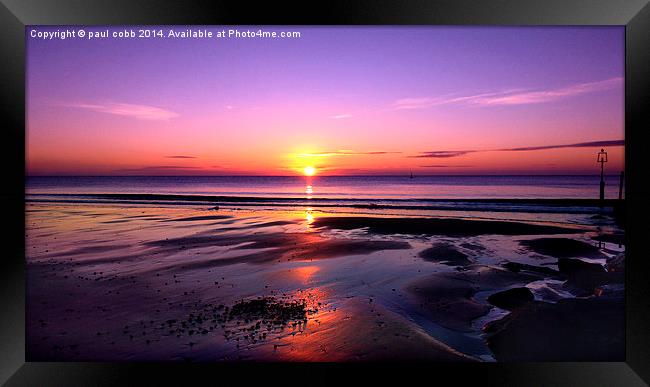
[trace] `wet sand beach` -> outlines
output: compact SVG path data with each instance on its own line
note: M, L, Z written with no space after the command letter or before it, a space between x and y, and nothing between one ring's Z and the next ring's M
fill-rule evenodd
M501 221L480 216L451 217L402 215L353 209L333 211L294 207L278 208L232 206L153 204L27 202L27 360L140 361L366 361L377 360L502 361L559 359L572 360L621 360L623 356L623 290L624 246L619 244L622 231L612 218L575 215L561 218L518 220L515 213ZM592 351L566 350L590 342ZM589 325L588 333L575 334ZM546 350L535 349L546 342Z

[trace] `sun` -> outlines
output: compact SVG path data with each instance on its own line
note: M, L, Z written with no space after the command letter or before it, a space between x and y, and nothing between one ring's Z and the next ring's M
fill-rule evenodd
M316 168L312 166L306 166L303 170L304 175L307 176L314 176L316 173Z

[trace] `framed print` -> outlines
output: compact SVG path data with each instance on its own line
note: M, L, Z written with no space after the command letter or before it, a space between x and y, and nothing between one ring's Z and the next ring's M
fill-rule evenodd
M642 245L648 194L644 163L648 12L647 4L498 2L481 4L361 2L323 5L320 13L285 6L242 7L220 2L99 3L4 2L3 22L3 106L9 143L5 152L7 247L4 301L13 317L4 322L6 369L2 376L10 384L74 384L185 380L187 373L259 376L275 372L301 379L318 372L332 377L341 371L377 378L396 370L404 381L425 373L453 373L461 381L504 385L643 385L648 379L647 268Z

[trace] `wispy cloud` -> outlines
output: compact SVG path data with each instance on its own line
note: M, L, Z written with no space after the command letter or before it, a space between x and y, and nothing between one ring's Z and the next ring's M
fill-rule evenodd
M352 115L350 114L341 114L337 115L334 115L329 118L336 119L344 119L352 117Z
M595 147L623 146L624 146L626 141L622 140L606 140L604 141L597 141L569 144L555 145L541 146L521 147L515 148L497 149L500 151L524 151L545 150L549 149L570 148Z
M511 105L532 104L543 103L594 92L613 89L622 85L622 77L617 77L606 80L588 83L576 84L561 88L548 90L524 92L501 96L485 97L475 99L474 103L485 105Z
M116 103L110 102L108 103L95 104L83 103L79 103L65 104L65 106L75 108L85 109L103 113L129 117L144 120L168 120L178 116L178 114L174 112L153 106L133 104L123 103Z
M555 149L566 148L606 147L625 146L625 140L603 140L601 141L594 141L577 143L553 145L534 146L507 148L479 150L465 150L443 151L433 151L421 152L420 154L407 157L418 158L450 158L462 156L470 153L498 151L506 151L510 152L517 151L531 151Z
M133 172L154 171L162 171L185 170L192 170L203 169L200 167L185 166L167 165L163 165L159 166L149 166L137 168L133 168L121 169L118 171L129 172Z
M178 159L193 159L198 158L194 156L178 155L173 155L171 156L165 156L165 158Z
M466 103L470 104L479 99L507 95L505 94L521 91L521 89L509 89L509 90L465 96L459 96L447 95L435 97L407 98L399 99L394 102L392 106L393 110L414 109L422 109L442 105Z
M320 152L308 153L302 153L297 156L304 157L322 157L343 156L348 156L371 155L377 155L394 154L398 154L403 152L383 151L357 152L350 150L339 150L335 151Z
M622 76L608 79L592 82L569 85L564 87L544 90L516 89L512 89L494 92L462 96L447 96L412 98L405 98L396 100L392 105L393 110L412 109L420 109L429 108L434 106L454 104L464 104L472 106L491 106L537 104L544 103L591 93L622 87L623 80Z
M422 165L418 167L427 168L465 168L474 167L474 165L449 165L438 164L434 165Z
M408 157L421 158L449 158L462 156L466 154L476 152L475 150L461 150L459 151L436 151L422 152L421 154L413 156Z

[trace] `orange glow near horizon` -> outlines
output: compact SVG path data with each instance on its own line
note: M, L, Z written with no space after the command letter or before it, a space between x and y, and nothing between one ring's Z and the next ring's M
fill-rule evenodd
M220 152L218 158L205 153L192 157L173 157L151 154L154 152L97 152L93 154L66 149L39 150L37 156L35 148L29 149L33 156L27 160L27 174L32 175L75 175L214 175L256 175L277 176L298 175L306 177L348 175L408 175L412 171L414 175L513 174L599 174L600 170L596 157L600 147L566 148L543 150L504 151L496 150L474 151L459 155L440 157L423 157L422 153L411 146L409 151L391 154L365 154L320 156L318 161L314 157L298 158L293 154L275 150L275 155L269 150L262 151L255 155L243 152L238 155L227 155L226 161ZM624 146L619 146L605 147L610 160L605 166L605 174L617 174L624 169ZM443 151L453 151L457 148L445 147ZM472 149L471 143L467 148Z

